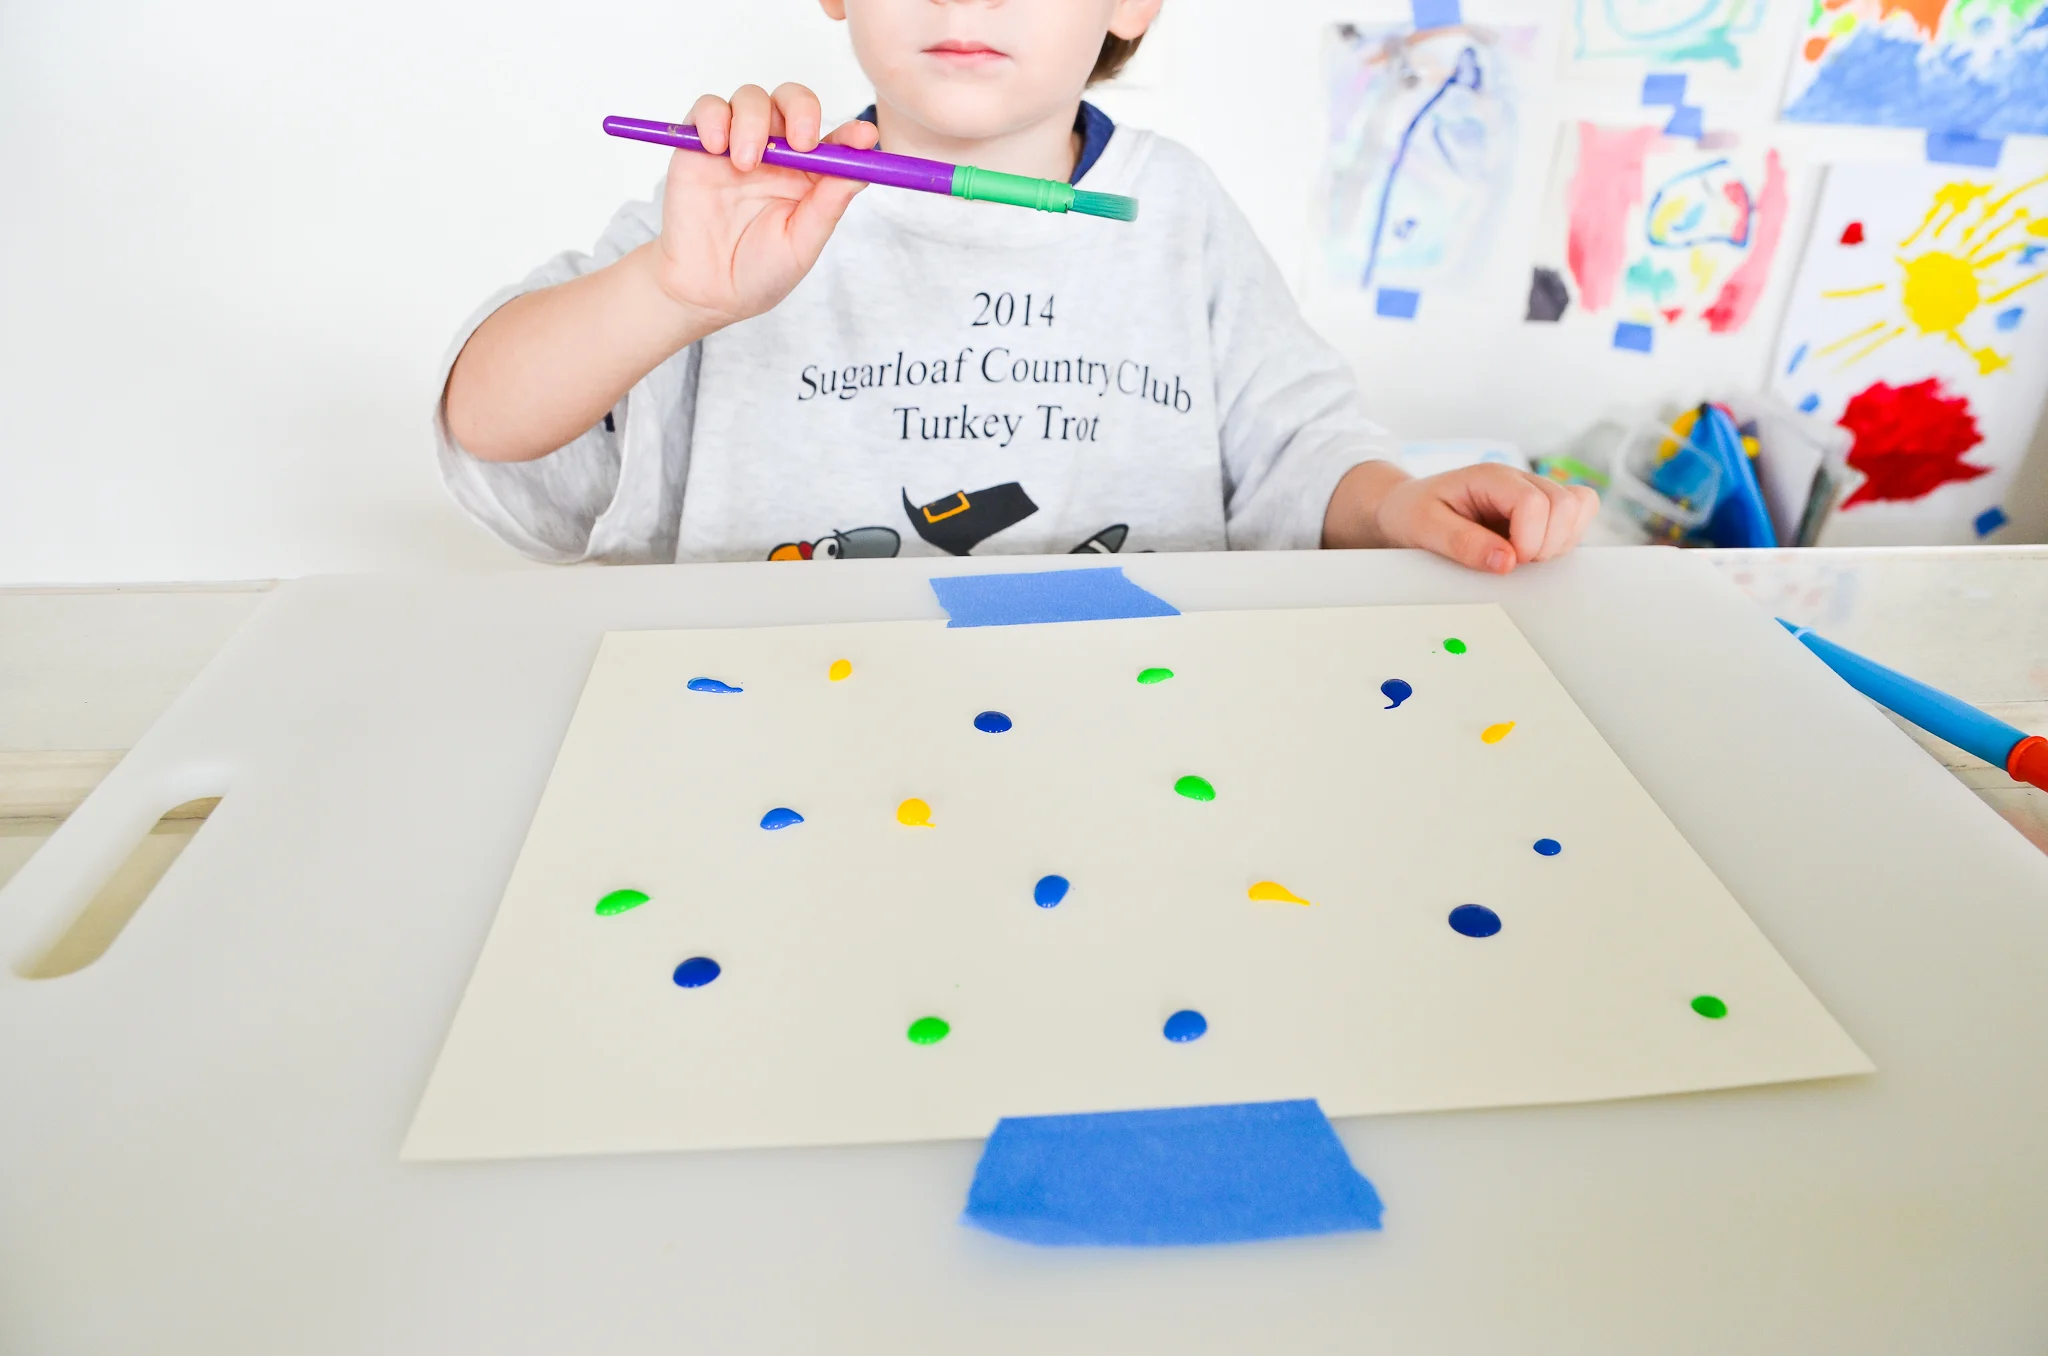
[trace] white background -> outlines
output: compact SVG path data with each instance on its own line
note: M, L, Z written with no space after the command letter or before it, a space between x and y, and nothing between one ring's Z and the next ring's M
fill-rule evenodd
M87 5L0 0L0 582L254 578L322 571L518 563L449 504L432 470L428 426L435 362L459 321L484 295L561 248L588 246L620 201L645 193L663 168L659 152L602 136L604 114L680 117L700 91L801 79L849 115L868 95L842 34L809 0L587 0L583 3L352 0L348 5L276 6L245 0L113 0ZM1760 384L1814 194L1810 176L1800 187L1773 291L1743 334L1731 341L1661 335L1655 358L1614 352L1597 332L1521 324L1530 223L1554 145L1556 101L1530 104L1517 195L1492 300L1464 312L1426 304L1420 321L1405 325L1311 297L1310 314L1359 364L1370 412L1405 436L1489 436L1554 451L1613 405ZM1105 108L1185 140L1217 167L1291 277L1301 278L1323 117L1317 42L1327 20L1400 16L1406 8L1312 0L1173 0L1126 86L1099 92ZM1918 156L1917 135L1787 129L1781 138L1795 164L1823 157ZM1708 124L1764 129L1791 52L1790 31L1748 99L1709 100ZM2048 480L2038 442L2003 540L2048 533ZM1468 18L1561 25L1564 0L1473 0ZM1598 93L1575 90L1571 112L1601 112ZM2008 167L2044 149L2008 144Z

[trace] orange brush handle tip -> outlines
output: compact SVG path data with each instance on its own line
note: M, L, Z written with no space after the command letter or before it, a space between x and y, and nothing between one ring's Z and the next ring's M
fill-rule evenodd
M2023 739L2012 748L2008 757L2007 771L2012 778L2048 790L2048 736L2035 735Z

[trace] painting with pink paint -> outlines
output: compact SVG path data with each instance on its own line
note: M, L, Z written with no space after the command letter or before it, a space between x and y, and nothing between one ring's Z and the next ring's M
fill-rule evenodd
M1614 347L1651 353L1658 332L1684 328L1725 335L1742 331L1759 305L1781 246L1789 196L1787 171L1776 149L1744 146L1726 134L1693 139L1666 135L1658 126L1611 126L1582 121L1566 124L1547 196L1542 236L1527 318L1535 322L1587 317L1612 332Z

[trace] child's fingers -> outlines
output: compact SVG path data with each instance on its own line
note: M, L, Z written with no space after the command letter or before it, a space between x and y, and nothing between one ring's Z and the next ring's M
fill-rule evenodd
M1508 538L1519 561L1525 563L1539 559L1551 516L1551 501L1534 478L1504 466L1486 465L1471 469L1465 480L1466 497L1475 517L1506 522Z
M731 162L735 168L745 172L758 168L768 138L771 134L775 109L768 93L758 85L745 85L735 92L731 100L731 125L728 148Z
M854 119L843 124L823 139L825 142L865 149L872 149L878 143L879 131L875 125L859 119Z
M1572 548L1583 528L1578 503L1565 486L1541 477L1531 476L1530 480L1549 500L1549 510L1544 535L1534 560L1546 561L1566 553Z
M1428 550L1476 570L1505 574L1514 569L1517 554L1510 543L1495 532L1459 512L1450 504L1434 496L1423 496L1406 533L1407 543Z
M819 143L822 124L822 109L816 94L801 84L790 82L778 86L770 98L779 114L784 136L793 148L802 151L813 150Z
M723 154L728 147L732 113L731 107L725 100L713 95L707 94L700 97L693 106L689 120L695 127L707 151L713 154Z
M851 201L866 184L862 182L822 175L814 177L809 189L792 210L787 229L792 248L808 262L816 259Z

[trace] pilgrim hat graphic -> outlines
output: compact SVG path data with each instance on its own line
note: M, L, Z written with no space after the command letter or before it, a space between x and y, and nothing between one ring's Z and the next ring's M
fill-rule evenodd
M922 506L912 506L906 490L902 491L903 508L915 531L924 541L950 554L964 556L984 540L1034 514L1038 508L1018 482L1010 482L971 492L959 491Z

